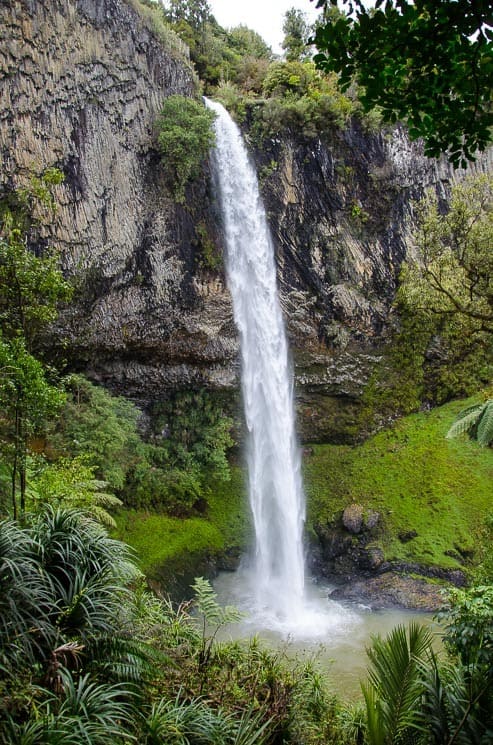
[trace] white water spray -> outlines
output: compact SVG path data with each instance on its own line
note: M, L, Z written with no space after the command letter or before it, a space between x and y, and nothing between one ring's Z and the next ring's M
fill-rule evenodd
M228 286L232 296L235 321L239 331L242 362L242 386L245 414L249 437L248 454L249 495L255 530L256 542L251 587L256 611L272 617L272 621L295 623L305 613L304 590L304 564L302 538L305 510L300 471L300 459L294 428L292 379L282 315L278 300L273 246L258 186L255 169L250 162L239 130L221 105L207 100L207 106L216 113L216 146L213 157L223 219L227 251L226 266Z

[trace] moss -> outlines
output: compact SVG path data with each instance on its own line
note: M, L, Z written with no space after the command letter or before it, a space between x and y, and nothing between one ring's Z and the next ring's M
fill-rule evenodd
M223 259L213 239L210 234L208 227L204 221L200 221L195 227L195 230L200 248L201 254L201 262L204 268L214 271L217 271L221 269L223 265Z
M455 416L468 402L456 401L426 413L411 415L402 419L391 429L379 433L358 446L316 445L305 465L305 480L308 499L309 525L324 524L332 521L352 500L381 513L384 530L380 540L386 559L410 561L447 568L459 568L463 556L467 556L477 546L487 513L491 508L491 482L493 474L493 452L468 441L449 441L444 437ZM415 529L417 536L405 544L400 541L397 534Z
M246 544L250 535L243 473L239 467L235 466L231 468L232 476L230 481L211 481L210 492L207 497L208 509L204 515L185 519L176 518L160 513L141 510L121 510L116 517L117 527L114 536L126 542L135 549L141 570L152 578L158 575L160 567L168 563L188 563L191 554L198 561L202 556L214 557L241 550Z

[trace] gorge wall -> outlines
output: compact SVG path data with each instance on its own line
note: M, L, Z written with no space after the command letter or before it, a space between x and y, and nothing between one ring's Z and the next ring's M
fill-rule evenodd
M0 192L25 184L31 174L55 165L65 173L65 182L56 190L57 212L45 216L31 243L34 251L50 245L60 251L64 271L76 279L76 299L62 314L51 341L77 370L144 405L180 388L194 386L219 391L238 390L238 343L229 296L220 264L221 240L207 172L188 190L186 204L177 206L168 190L156 145L155 124L163 98L172 94L193 95L194 78L184 50L172 37L162 42L139 11L138 0L8 0L0 6L0 147L1 155ZM336 129L323 140L284 135L253 147L277 251L281 298L293 350L301 431L305 439L345 439L338 423L342 411L349 420L356 410L363 388L385 345L399 268L408 248L414 201L429 185L444 194L453 175L447 166L425 158L418 145L410 143L400 128L385 132L366 132L356 120L343 131Z
M60 251L64 271L76 279L77 290L73 305L62 314L54 339L74 366L116 391L145 401L166 390L191 384L216 386L233 385L237 346L229 296L220 277L201 270L200 238L195 226L209 223L207 181L200 182L189 195L193 207L176 205L168 193L156 147L156 120L164 98L170 94L192 95L197 84L180 41L171 37L167 49L138 12L139 0L9 0L0 6L0 91L2 103L0 115L0 149L2 156L0 192L25 185L31 175L54 165L65 173L65 183L56 189L57 212L42 216L42 224L31 242L35 251L48 244Z

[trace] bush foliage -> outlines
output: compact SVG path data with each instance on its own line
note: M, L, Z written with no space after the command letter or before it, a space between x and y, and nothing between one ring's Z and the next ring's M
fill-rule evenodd
M163 104L158 122L158 143L163 163L170 180L175 198L179 202L185 202L185 187L187 182L199 175L201 164L214 142L214 133L212 127L215 115L202 104L195 100L178 95L172 95L167 98Z

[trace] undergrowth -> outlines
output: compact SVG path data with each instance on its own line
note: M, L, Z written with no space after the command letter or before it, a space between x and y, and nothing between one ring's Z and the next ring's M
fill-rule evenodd
M391 428L380 432L360 445L314 445L313 454L305 457L304 478L308 508L307 531L311 534L314 525L332 522L348 504L355 502L380 513L383 529L378 539L386 558L449 568L456 568L479 559L479 548L485 540L485 527L491 508L491 482L493 475L493 454L490 448L481 448L467 440L446 440L445 435L458 412L473 399L451 403L431 411L404 417ZM194 553L216 555L232 552L239 555L251 539L247 502L246 479L243 469L233 465L231 481L210 481L207 499L208 509L203 515L183 520L156 513L122 510L117 517L117 535L138 550L143 570L151 573L156 566ZM398 534L415 530L418 536L406 543L401 542Z

